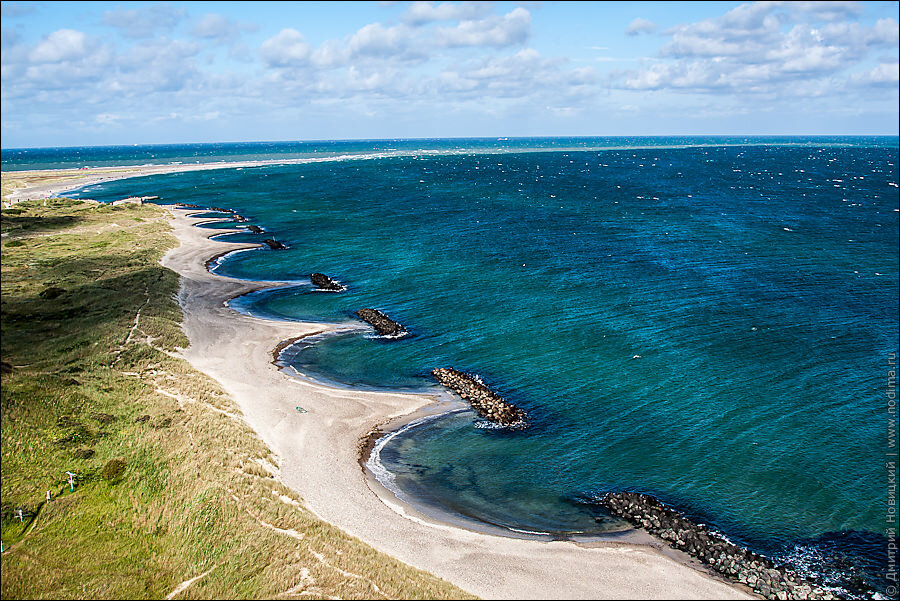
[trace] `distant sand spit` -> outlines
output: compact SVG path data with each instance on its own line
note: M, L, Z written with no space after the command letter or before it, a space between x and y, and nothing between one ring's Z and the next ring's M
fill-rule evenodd
M300 161L244 161L240 162L229 162L103 167L76 169L61 169L10 171L3 172L4 186L8 182L16 187L8 195L3 198L4 206L8 206L20 201L51 198L73 189L115 180L154 175L168 174L179 172L224 169L260 166L270 164L280 164Z

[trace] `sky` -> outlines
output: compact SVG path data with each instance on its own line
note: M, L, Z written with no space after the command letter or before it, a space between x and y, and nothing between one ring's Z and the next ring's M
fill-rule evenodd
M682 135L898 135L898 2L223 2L2 2L2 148L165 143L458 137Z

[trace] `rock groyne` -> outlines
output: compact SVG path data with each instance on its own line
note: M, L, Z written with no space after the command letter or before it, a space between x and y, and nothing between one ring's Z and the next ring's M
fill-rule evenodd
M475 376L450 368L437 368L432 371L432 375L439 383L448 388L470 403L480 416L494 423L507 427L521 429L527 427L527 416L525 412L507 401L484 384Z
M355 314L361 319L372 325L381 336L400 337L408 333L405 327L393 320L377 309L366 308L357 310Z
M344 286L335 280L324 274L318 272L310 274L310 280L319 290L339 292L345 290Z
M599 502L613 515L619 516L661 538L671 546L699 559L716 571L739 583L746 585L765 598L785 600L792 599L838 599L835 595L765 557L739 546L702 524L696 524L677 511L665 505L653 496L631 492L607 493Z
M269 246L270 249L275 250L283 250L287 249L287 246L281 242L271 238L267 238L262 242Z

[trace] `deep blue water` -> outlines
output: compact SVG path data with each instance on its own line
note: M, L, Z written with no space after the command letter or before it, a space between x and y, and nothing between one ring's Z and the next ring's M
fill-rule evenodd
M329 161L139 178L89 187L73 195L107 201L134 195L159 195L163 201L230 207L267 230L266 235L237 234L236 241L275 237L291 248L237 253L220 262L217 272L250 279L297 280L305 285L250 296L234 303L241 310L282 318L348 321L359 307L377 307L409 328L413 336L388 342L371 335L346 334L293 349L289 361L299 371L351 385L412 388L433 386L427 372L443 365L472 371L529 413L533 427L520 433L483 427L469 410L427 421L393 438L380 457L402 496L511 529L560 533L594 533L621 527L591 502L610 489L648 492L758 551L829 577L843 586L855 575L884 591L889 518L889 461L896 460L896 447L890 448L889 374L898 362L898 138L681 138L398 141L150 147L35 151L3 151L3 168L162 161L329 157ZM324 272L349 285L343 294L316 293L305 283L312 271Z

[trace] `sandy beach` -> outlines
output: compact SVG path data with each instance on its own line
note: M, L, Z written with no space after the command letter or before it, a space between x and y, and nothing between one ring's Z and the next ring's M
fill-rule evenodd
M182 245L168 253L162 263L183 276L180 302L184 311L184 326L192 345L182 353L191 364L219 381L241 407L246 420L280 459L281 479L299 493L317 515L376 548L409 564L435 574L481 597L514 599L537 598L755 598L735 587L688 565L687 556L681 556L648 538L648 544L609 542L582 543L516 539L435 523L383 490L371 486L358 462L357 444L375 426L417 411L434 401L428 396L339 389L286 375L272 363L272 350L287 339L323 332L333 326L264 320L239 314L225 305L229 298L273 284L248 282L212 275L206 269L207 259L231 250L254 246L208 240L209 235L224 233L192 227L198 220L182 209L171 208L174 231Z

